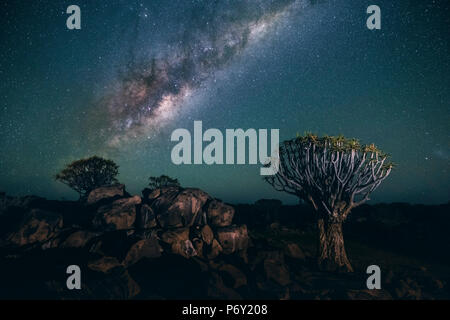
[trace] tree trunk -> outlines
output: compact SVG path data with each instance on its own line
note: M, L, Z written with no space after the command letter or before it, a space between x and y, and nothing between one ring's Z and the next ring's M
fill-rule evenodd
M319 258L318 260L319 266L322 270L331 271L336 271L353 272L353 269L347 257L345 249L342 228L342 222L338 222L330 221L330 219L318 219L319 239Z

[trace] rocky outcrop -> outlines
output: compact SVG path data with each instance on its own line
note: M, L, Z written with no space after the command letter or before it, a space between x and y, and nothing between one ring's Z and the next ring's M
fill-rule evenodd
M170 250L172 253L181 255L187 258L192 257L198 255L192 243L189 238L189 228L177 228L179 229L170 230L163 233L161 237L162 241L169 245L170 245Z
M201 238L206 244L207 245L211 245L214 238L214 235L212 229L207 225L206 225L202 227L201 232Z
M107 186L102 187L92 190L88 195L87 200L87 204L92 205L97 203L103 200L108 200L120 198L126 196L125 187L123 184L117 184L119 185Z
M157 222L162 228L179 227L188 227L206 223L204 218L202 209L208 199L210 199L210 196L204 192L198 189L184 189L176 187L169 187L155 190L149 194L144 190L143 195L148 194L143 200L151 203L151 208L156 215Z
M76 231L71 234L63 241L62 242L60 246L62 248L80 248L85 247L86 244L95 237L99 235L98 233L89 231L81 230L77 231Z
M207 214L207 218L210 225L219 227L223 227L231 225L234 214L234 208L221 202L216 200L212 200L208 205L206 210Z
M448 277L435 274L423 266L416 268L409 266L407 270L399 266L393 272L389 261L382 261L382 290L366 290L365 266L370 259L360 260L358 270L353 275L321 272L316 267L312 255L315 247L303 239L310 239L309 228L297 228L279 221L270 221L261 228L252 227L250 234L246 226L239 223L242 211L233 211L229 206L197 189L164 188L155 190L145 190L142 197L97 190L98 199L90 204L66 201L53 201L35 197L16 198L4 196L0 199L0 298L63 299L270 299L349 299L353 300L408 299L448 299ZM72 264L79 265L82 271L82 290L66 290L66 267ZM258 220L267 203L260 203L251 220Z
M137 222L136 227L142 229L149 229L153 228L157 226L157 224L154 213L150 206L146 204L143 204L139 210L139 214L137 218Z
M34 245L30 248L40 254L45 251L48 256L54 255L68 259L67 264L78 263L86 276L84 285L85 290L79 297L88 297L92 295L131 298L140 294L141 289L134 278L134 272L143 266L156 265L164 258L174 256L193 263L185 265L205 273L211 276L205 283L209 283L212 296L241 298L235 290L247 286L247 277L240 269L230 264L222 264L211 273L209 261L220 259L222 254L230 255L247 249L248 237L246 225L232 225L234 214L234 208L216 199L199 189L174 187L143 191L143 197L126 194L124 185L102 187L94 190L89 194L85 203L49 201L42 198L34 197L2 200L6 205L2 206L0 214L6 212L1 218L16 218L15 224L8 224L12 230L8 230L7 245L21 248L26 245ZM64 283L54 281L47 283L48 288L65 297L73 297L64 290ZM185 281L184 270L178 270L179 265L173 267L181 273L179 277ZM54 258L56 262L46 267L58 266L65 264ZM104 288L98 281L111 285L111 289ZM12 203L16 206L11 211L9 207Z
M114 268L123 265L114 257L105 257L107 256L88 262L88 268L95 271L106 273L110 271L110 270Z
M127 254L124 260L124 263L127 267L134 264L143 258L157 258L161 256L162 249L157 239L152 237L152 238L140 240L132 245Z
M95 227L104 229L113 230L118 230L129 229L133 228L136 218L136 206L141 203L141 199L138 195L133 197L116 200L109 204L102 206L98 209L95 217L93 223Z

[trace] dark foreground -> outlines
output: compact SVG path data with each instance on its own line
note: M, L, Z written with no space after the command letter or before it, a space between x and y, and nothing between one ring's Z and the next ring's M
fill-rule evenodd
M90 196L87 203L51 201L36 197L15 198L2 196L0 202L0 299L289 299L450 299L450 266L449 205L433 206L413 206L402 204L363 206L352 213L344 229L347 252L355 271L351 274L322 272L316 266L315 258L317 235L313 213L305 206L283 206L277 201L265 200L252 205L229 206L199 190L171 188L152 191L144 190L142 197L128 195L122 185L98 190ZM382 290L368 290L366 286L366 267L374 264L381 268ZM69 290L66 285L67 276L66 270L69 265L78 265L81 271L82 290Z

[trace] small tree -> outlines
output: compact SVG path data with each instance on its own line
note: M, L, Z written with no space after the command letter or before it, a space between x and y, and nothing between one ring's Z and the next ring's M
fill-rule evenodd
M55 178L65 184L79 193L80 199L84 199L92 190L101 186L109 185L117 183L118 167L112 160L109 160L96 156L75 161L66 166L66 168L56 175Z
M371 144L362 146L357 139L347 139L343 136L335 137L326 136L322 137L311 134L307 134L285 142L279 147L279 169L276 175L264 178L277 190L292 194L307 202L311 203L317 213L317 220L319 232L319 266L327 270L336 270L353 271L345 250L342 229L342 224L352 209L369 200L369 196L390 173L394 164L387 162L388 156Z
M171 178L170 177L166 175L162 175L158 177L150 177L149 180L149 185L151 189L154 189L166 187L177 187L181 186L177 179Z

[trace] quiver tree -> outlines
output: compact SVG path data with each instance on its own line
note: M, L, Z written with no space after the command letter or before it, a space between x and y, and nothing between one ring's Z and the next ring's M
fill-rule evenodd
M373 145L361 145L357 139L347 139L342 136L336 137L325 136L321 137L311 134L307 134L291 140L283 142L279 149L279 169L277 174L265 178L276 190L286 192L312 204L317 214L317 222L319 233L319 265L322 269L331 270L353 271L345 250L342 229L342 224L352 209L369 200L369 196L381 183L390 174L393 164L387 161L388 156Z
M111 185L117 182L116 176L118 175L118 166L111 160L106 159L96 156L75 161L67 165L66 168L56 175L55 178L65 184L79 193L81 199L85 199L90 192L95 189L102 186Z
M149 180L149 188L154 189L166 187L178 187L181 185L180 184L176 178L172 178L166 175L162 175L158 177L150 177Z

